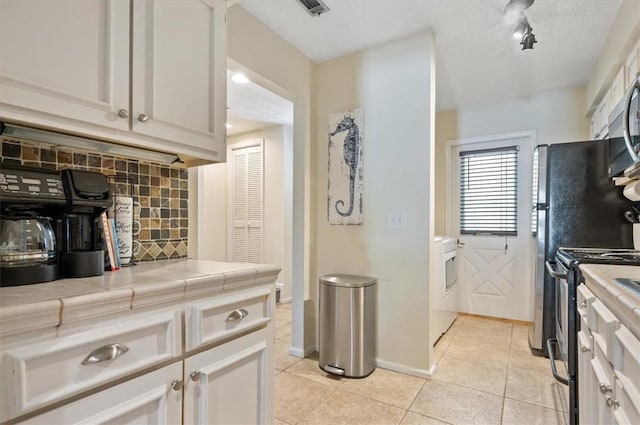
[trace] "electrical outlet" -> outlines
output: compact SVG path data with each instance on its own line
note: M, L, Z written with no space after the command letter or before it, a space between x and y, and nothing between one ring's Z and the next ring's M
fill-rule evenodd
M388 212L388 229L406 229L406 213L405 209L400 211Z

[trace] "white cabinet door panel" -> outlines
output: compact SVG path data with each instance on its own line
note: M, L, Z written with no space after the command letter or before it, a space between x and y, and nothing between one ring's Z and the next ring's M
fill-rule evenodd
M273 327L267 327L194 356L185 360L184 424L200 424L207 425L260 424L271 423L273 419L272 401L274 381L274 371L273 354L274 332Z
M115 425L140 424L158 425L181 424L182 391L171 388L172 381L182 379L182 361L171 365L121 384L20 423L28 425L74 424L111 424Z
M111 0L60 0L53 2L46 0L5 0L0 3L0 41L0 77L0 114L11 117L12 113L25 109L37 111L126 131L129 127L128 120L118 117L118 110L129 108L129 5L127 1Z
M132 95L132 130L138 133L217 152L220 160L225 160L226 82L226 8L225 2L196 0L134 0L133 18Z

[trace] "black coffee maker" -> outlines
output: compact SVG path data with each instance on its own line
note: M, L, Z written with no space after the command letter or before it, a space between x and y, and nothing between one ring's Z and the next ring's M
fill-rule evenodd
M57 246L56 234L59 229L59 220L64 214L67 203L60 174L54 170L26 167L1 163L0 168L0 286L12 286L51 281L57 279L60 275Z
M102 275L104 271L104 254L100 232L101 214L113 204L107 177L100 173L81 170L66 169L61 171L61 175L67 199L66 208L61 220L61 241L60 264L63 277L85 277Z

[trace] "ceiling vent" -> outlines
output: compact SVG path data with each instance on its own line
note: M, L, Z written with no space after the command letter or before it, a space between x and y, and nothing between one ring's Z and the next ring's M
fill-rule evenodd
M320 0L297 0L310 15L315 17L320 15L328 11L330 9Z

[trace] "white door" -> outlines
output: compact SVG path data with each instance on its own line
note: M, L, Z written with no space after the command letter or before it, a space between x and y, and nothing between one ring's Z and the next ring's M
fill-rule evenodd
M233 149L231 151L231 226L230 249L230 260L236 262L243 262L258 263L262 262L263 249L263 148L261 140L259 145Z
M117 0L58 0L54 2L47 0L3 0L0 5L0 112L5 117L24 117L24 110L34 111L122 130L129 130L129 120L118 116L120 110L129 111L129 2ZM28 114L29 117L46 120L40 115Z
M220 161L224 161L226 153L225 127L226 115L226 2L195 0L134 0L133 15L132 82L132 130L137 133L181 143L206 150L209 155L213 151L217 152Z
M270 326L196 355L185 360L184 415L183 424L222 425L266 424L273 421L274 364L273 359L274 328Z
M473 314L527 321L531 319L531 300L532 292L530 279L529 244L531 193L531 137L527 136L497 138L481 141L458 141L449 144L449 173L452 184L449 199L448 232L459 237L458 264L458 273L460 311ZM515 150L515 158L511 155Z

